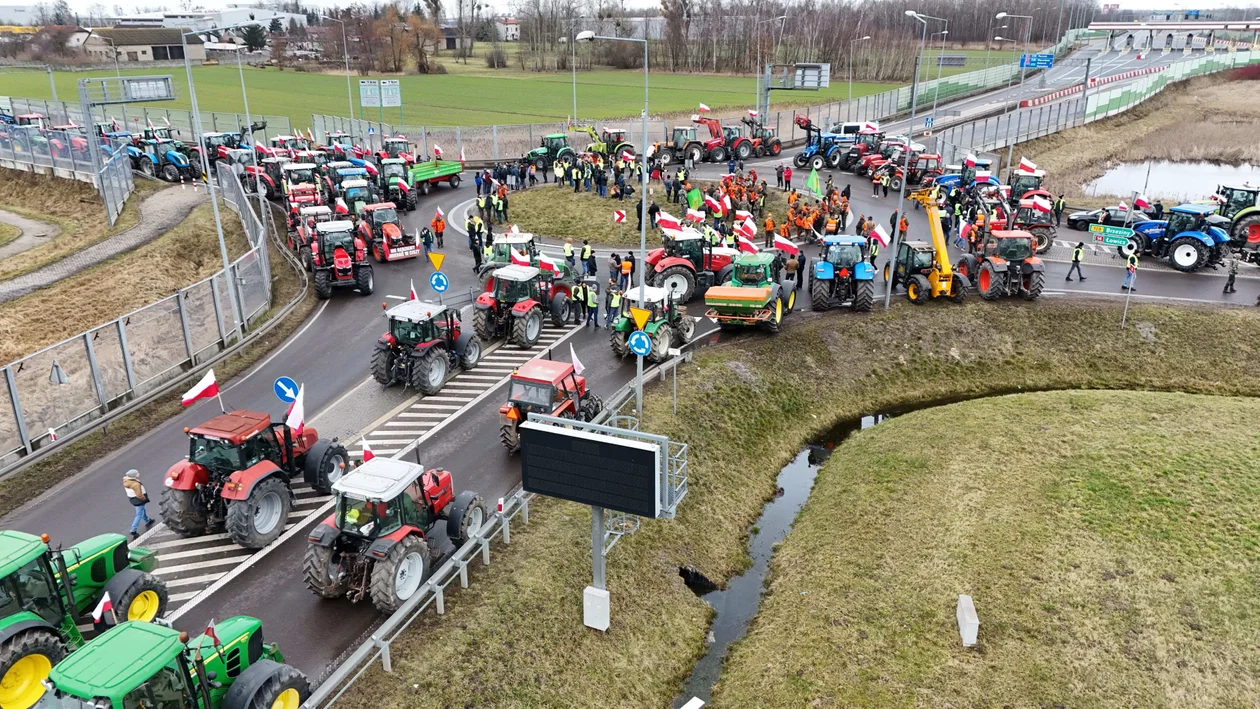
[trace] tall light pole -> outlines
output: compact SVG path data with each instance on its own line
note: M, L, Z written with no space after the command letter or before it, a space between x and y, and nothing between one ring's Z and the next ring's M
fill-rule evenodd
M756 35L757 47L757 63L755 69L755 92L754 109L758 111L763 111L760 104L762 93L762 89L761 82L764 70L762 64L761 39L756 28L762 24L782 21L786 21L787 15L785 14L776 17L758 21L754 23L754 35ZM764 111L768 113L768 106L766 106Z
M941 34L941 48L937 55L938 73L934 89L934 94L932 112L933 121L935 121L939 95L939 87L941 79L942 65L942 59L945 47L945 44L948 33L948 20L945 20L945 28L941 33L933 33L933 37L936 34Z
M1063 7L1063 0L1059 0L1058 15L1055 38L1056 42L1055 46L1057 47L1062 35ZM1055 52L1057 57L1058 51Z
M1014 141L1017 136L1011 136L1011 128L1014 117L1015 109L1018 105L1018 93L1012 107L1011 115L1008 119L1008 154L1006 167L1009 171L1012 162ZM1031 31L1033 16L1014 15L1004 12L996 14L996 19L1010 18L1027 20L1024 42L1025 55ZM1020 73L1021 79L1019 84L1021 95L1026 75L1026 64L1025 57L1021 57L1021 69ZM1001 41L1001 37L995 37L995 40Z
M593 31L583 31L576 36L576 42L592 42L596 40L632 42L637 42L643 44L644 78L644 106L642 110L642 134L644 142L640 160L641 173L639 217L640 225L640 243L638 264L639 302L641 307L645 301L646 246L648 169L646 165L647 151L647 120L649 107L648 54L647 27L645 22L644 27L644 38L640 39L627 37L612 37L596 35ZM636 355L636 381L635 385L636 405L636 414L641 420L642 414L643 358Z
M853 96L852 92L853 80L853 70L854 46L857 42L866 41L871 39L871 35L867 35L860 38L854 39L850 41L849 54L849 82L847 102L851 103Z
M913 128L917 107L919 70L927 40L927 19L943 20L939 18L923 15L912 10L906 10L905 14L923 24L920 48L915 61L915 75L911 95L911 112L907 132L907 138L904 154L904 161L903 174L908 176L911 147L913 140ZM898 240L896 224L893 224L893 246L889 266L890 279L886 282L885 309L890 308L892 287L891 275L895 273L897 256ZM900 188L896 213L899 219L903 215L905 190L907 180L903 179Z
M267 218L267 212L265 204L266 196L262 184L261 175L257 172L258 162L258 152L255 145L252 120L249 109L241 56L246 47L238 44L236 50L238 69L241 85L246 122L249 130L250 144L250 151L253 163L256 169L255 178L255 191L258 197L260 218L265 222ZM207 175L208 180L215 176Z
M116 75L121 78L121 72L120 70L118 52L114 40L111 39L102 35L96 34L95 36L99 38L103 41L109 42L112 52L116 69ZM89 31L90 35L92 32L90 29Z
M325 15L320 15L319 18L330 20L341 24L343 39L343 53L345 65L345 72L347 84L347 96L349 109L350 111L349 116L351 120L351 137L353 140L353 129L354 113L348 51L348 45L345 21Z

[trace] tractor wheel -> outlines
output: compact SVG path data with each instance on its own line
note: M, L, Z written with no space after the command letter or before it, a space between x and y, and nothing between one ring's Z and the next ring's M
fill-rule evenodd
M843 156L836 150L826 155L826 161L828 168L833 169L837 168Z
M461 183L461 179L459 175L452 175L448 181L448 185L453 189L457 189Z
M1145 240L1142 235L1136 233L1129 237L1125 245L1116 248L1119 255L1125 258L1135 253L1140 254L1146 252L1146 245Z
M661 362L668 358L668 350L672 347L673 334L673 330L668 323L661 323L651 337L651 349L649 353L646 357L647 361L655 363Z
M205 510L199 508L196 502L196 490L178 490L165 487L159 505L162 518L167 527L181 536L188 537L199 536L206 533L208 525L208 521Z
M431 396L437 394L441 389L445 381L448 370L448 357L445 349L440 346L434 346L420 356L413 356L409 370L410 379L409 385L424 394Z
M678 294L677 302L684 303L690 301L694 294L696 283L695 275L687 266L676 265L668 268L657 275L655 280L657 285L664 288L671 293Z
M463 352L459 358L460 367L464 370L472 370L479 364L482 351L482 347L480 338L474 335L467 343Z
M313 261L309 247L301 249L299 259L303 267L308 273L313 271Z
M427 181L417 183L417 187L418 191L421 196L426 196L431 193L432 187L432 183Z
M429 548L425 541L418 536L412 535L405 538L392 547L385 559L376 562L371 573L370 595L374 604L381 612L392 613L407 600L417 593L429 575Z
M178 168L171 164L167 164L161 167L161 176L163 180L170 182L178 182L180 177Z
M702 149L698 146L692 146L686 149L686 155L691 161L693 165L697 164L702 161L703 155Z
M457 549L477 534L487 521L489 515L484 500L478 494L471 490L465 490L457 495L450 505L447 515L447 533L448 537Z
M782 148L781 142L777 138L770 143L768 151L771 156L777 156L781 154Z
M492 268L487 268L479 274L480 289L479 292L490 292L489 284L492 277L494 269Z
M968 291L970 287L970 282L966 275L959 274L955 274L951 282L951 289L949 295L950 299L956 303L963 303L966 299Z
M345 473L349 466L349 456L345 446L334 441L318 440L308 451L303 462L303 479L317 491L322 494L327 495L332 493L332 485Z
M369 264L364 264L357 267L354 272L356 287L360 294L365 296L371 294L374 289L374 278L373 269Z
M750 144L745 141L739 143L735 149L735 154L738 160L746 160L750 157L752 150Z
M580 420L587 422L594 420L604 409L604 405L601 398L594 394L589 392L583 400L579 408Z
M908 299L914 304L920 305L926 302L930 296L930 285L926 277L920 274L916 274L911 276L906 286Z
M510 340L514 344L522 349L530 349L537 343L540 337L542 328L542 315L541 308L535 307L523 316L514 319Z
M713 148L709 156L711 161L717 163L722 163L727 161L728 154L724 146L718 146Z
M542 171L548 168L545 158L539 157L534 160L534 166L537 171Z
M784 299L781 292L774 299L772 305L772 311L769 318L765 321L765 325L768 331L772 333L777 333L781 330L782 322L785 312L785 306Z
M1033 237L1035 253L1040 254L1046 253L1053 246L1054 240L1052 231L1047 228L1029 230Z
M122 569L106 583L103 590L108 594L114 606L113 616L120 622L132 620L147 622L152 622L164 614L168 600L168 591L165 582L152 574L136 569ZM109 622L110 627L116 623Z
M519 452L520 443L519 435L516 427L512 423L502 424L500 431L500 441L507 449L510 455Z
M195 157L190 160L189 169L189 178L194 181L201 179L203 173L200 159Z
M874 284L873 280L865 280L863 281L856 281L854 288L855 292L852 307L855 312L870 312L874 299Z
M332 289L332 285L330 273L327 269L321 269L313 273L314 289L318 299L326 300L331 297Z
M902 187L903 179L900 177L894 177L890 181L889 186L891 190L896 191L900 191Z
M414 211L418 204L419 193L418 186L412 186L412 189L408 192L406 200L407 204L407 209L410 211Z
M490 313L488 309L479 309L474 312L473 322L474 330L480 339L484 341L489 341L493 339L494 333L490 320Z
M1005 289L1004 276L995 269L990 262L986 261L980 265L977 282L978 291L981 297L986 300L996 300L1002 295Z
M628 332L614 332L611 339L611 344L614 354L619 358L624 358L629 354L628 339Z
M145 175L151 177L155 175L155 168L151 160L145 159L141 159L139 162L140 172Z
M1232 235L1235 242L1244 244L1246 248L1255 248L1260 245L1260 213L1241 218L1232 228Z
M807 160L806 156L802 153L797 153L793 158L793 163L794 167L800 169L805 167Z
M552 299L549 305L550 315L553 326L558 327L563 327L568 323L570 314L570 307L568 297L564 292L558 292Z
M820 155L814 155L809 162L809 167L813 170L820 170L824 169L825 163L824 157Z
M971 254L963 254L959 259L958 263L955 268L955 272L968 277L969 279L977 277L979 271L978 262L975 256Z
M1174 241L1170 246L1168 252L1170 264L1176 269L1183 272L1194 271L1205 257L1203 246L1198 240L1191 237L1182 237Z
M780 285L781 293L788 294L783 298L784 302L784 309L783 313L784 317L790 314L794 311L796 300L796 296L795 283L794 279L787 279Z
M695 321L684 313L681 313L676 326L678 335L682 344L690 343L694 337L695 331Z
M382 243L374 243L371 250L374 258L378 263L384 263L386 260Z
M670 166L674 161L674 155L672 150L668 148L663 148L658 151L658 160L662 166Z
M831 308L831 297L829 287L830 281L816 279L812 279L810 291L811 293L811 306L814 311L825 311Z
M310 686L306 676L294 667L270 660L262 659L250 664L229 688L221 703L222 709L296 709L310 696Z
M0 645L0 705L6 709L27 709L37 703L45 692L44 681L48 679L53 666L67 655L64 645L53 629L38 627L18 633Z
M1041 295L1044 285L1044 272L1034 272L1029 275L1023 295L1024 299L1030 301L1036 300Z
M258 482L245 501L230 501L227 506L226 529L231 539L240 546L250 549L261 549L279 537L287 523L292 502L291 494L283 479L276 475Z
M891 268L891 263L886 263L883 272L883 279L885 283L889 283L891 274L890 270Z
M371 369L372 375L375 381L382 386L388 386L394 383L394 375L393 375L396 356L392 349L384 348L378 348L374 350L371 362Z

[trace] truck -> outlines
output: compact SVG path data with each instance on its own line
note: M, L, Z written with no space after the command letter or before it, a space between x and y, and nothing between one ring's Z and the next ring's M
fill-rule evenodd
M446 183L453 189L458 188L461 182L461 174L464 168L463 162L457 161L448 161L435 158L431 160L416 163L408 167L406 180L410 186L407 196L407 207L410 212L415 209L420 196L428 195L437 184Z
M705 315L716 322L722 330L753 326L762 326L772 332L780 331L783 318L794 310L796 297L795 280L783 278L784 257L774 249L751 254L743 253L735 259L731 278L722 285L709 288L705 294L705 304L709 308Z

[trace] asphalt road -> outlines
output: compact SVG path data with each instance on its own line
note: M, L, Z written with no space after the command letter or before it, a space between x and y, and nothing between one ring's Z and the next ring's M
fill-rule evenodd
M224 384L223 399L230 407L267 411L278 419L286 408L272 393L272 380L284 374L306 384L311 422L324 437L338 436L351 442L389 415L404 408L413 397L396 387L385 391L367 378L368 362L376 338L385 328L379 305L386 294L405 295L413 281L422 297L432 297L427 284L432 267L422 259L376 266L376 295L363 297L351 291L337 291L329 302L321 303L295 336L249 371ZM207 597L182 609L176 626L194 631L211 619L245 612L262 618L270 640L280 641L291 662L315 678L379 618L370 603L319 600L302 585L300 563L305 535L297 533ZM188 452L182 428L198 424L218 412L214 402L201 402L120 451L105 456L73 478L0 521L5 527L36 533L47 532L65 544L99 532L125 531L132 514L119 487L122 473L134 467L155 498L160 494L165 469ZM476 489L490 502L512 490L520 480L517 458L509 458L497 443L498 408L504 388L497 385L421 449L424 465L446 467L454 473L457 487ZM1236 296L1222 296L1223 274L1211 273L1183 274L1153 267L1141 270L1135 299L1157 298L1203 302L1253 303L1260 288L1256 279L1241 278ZM633 377L633 362L617 362L608 344L606 331L585 329L568 339L587 368L593 390L608 395ZM1121 296L1122 268L1101 254L1087 262L1085 283L1063 281L1068 266L1052 251L1047 260L1049 298L1077 294ZM451 225L462 223L462 208L473 196L471 188L442 188L420 201L420 209L402 220L409 229L425 225L438 205L448 214ZM462 233L448 231L446 272L452 283L452 293L477 285ZM853 183L853 213L873 214L885 223L897 200L871 199L867 181L836 172L836 184ZM1002 90L1001 100L1038 95L1073 77L1074 67L1065 65L1048 77L1049 89ZM1095 76L1130 70L1134 59L1112 54L1100 61ZM965 112L997 100L990 95L947 104ZM922 213L910 207L912 238L926 237ZM703 166L696 172L703 177L721 174L717 166ZM761 160L762 170L772 172L773 160ZM1059 239L1070 239L1076 234L1062 231ZM700 333L712 328L703 320ZM567 347L561 346L557 355L567 355ZM842 311L828 317L849 317Z

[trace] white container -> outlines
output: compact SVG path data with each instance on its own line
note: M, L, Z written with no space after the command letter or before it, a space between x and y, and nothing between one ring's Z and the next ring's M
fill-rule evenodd
M610 597L608 591L591 586L587 586L584 591L584 624L588 627L601 631L606 631L610 625Z
M980 622L972 598L965 594L960 594L958 598L957 611L957 620L961 639L964 647L971 647L976 644Z

